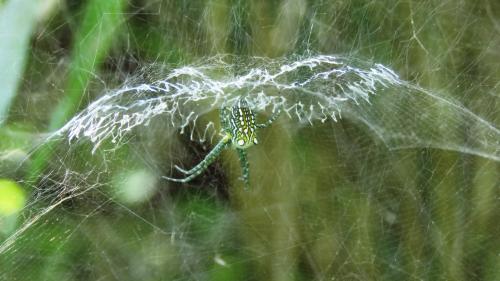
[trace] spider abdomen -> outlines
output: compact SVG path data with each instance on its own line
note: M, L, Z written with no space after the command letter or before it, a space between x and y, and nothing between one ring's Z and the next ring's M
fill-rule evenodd
M232 145L237 148L244 149L249 147L258 143L256 132L255 115L253 111L249 108L247 104L244 100L240 100L238 103L229 110L225 111L228 113L228 128L226 128L227 133L231 134Z

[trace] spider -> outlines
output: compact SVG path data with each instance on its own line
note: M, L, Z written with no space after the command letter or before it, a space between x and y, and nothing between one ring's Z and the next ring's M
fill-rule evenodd
M246 149L258 143L256 131L261 128L265 128L269 126L276 120L279 115L279 111L273 114L267 122L260 124L255 124L255 113L249 107L247 103L244 99L240 99L232 108L224 107L220 110L220 118L223 131L223 137L218 143L207 155L202 161L190 170L185 170L175 165L175 168L187 177L180 179L163 176L164 179L176 182L187 183L206 170L215 160L221 153L225 149L230 147L236 150L238 154L242 171L242 178L247 189L249 185L249 162L248 164Z

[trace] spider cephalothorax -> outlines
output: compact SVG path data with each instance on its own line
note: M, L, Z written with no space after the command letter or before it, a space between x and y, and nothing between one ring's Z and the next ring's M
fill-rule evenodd
M226 147L233 147L238 153L243 173L243 179L247 188L249 185L249 166L247 158L246 149L254 145L258 144L257 135L257 129L269 126L278 116L279 112L274 113L267 122L262 124L256 124L255 114L244 99L239 99L233 107L223 107L220 112L220 119L223 132L223 137L219 142L207 155L202 161L190 170L185 170L177 166L174 167L187 176L185 178L179 179L162 176L167 180L184 183L190 181L205 170L218 156Z

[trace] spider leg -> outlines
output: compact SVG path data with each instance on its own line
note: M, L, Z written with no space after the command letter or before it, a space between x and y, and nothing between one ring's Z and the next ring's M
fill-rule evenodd
M180 179L176 178L172 178L165 176L163 176L161 177L167 180L175 182L186 183L190 181L203 172L206 168L206 167L202 169L201 169L194 173L190 175L185 178Z
M223 138L205 158L197 165L191 169L190 170L186 170L182 168L177 165L174 165L174 168L186 175L190 175L196 172L202 165L205 161L211 157L213 157L215 159L220 153L220 152L215 155L212 154L217 151L215 150L218 149L218 146L225 142L226 144L230 141L229 136L225 135ZM211 164L213 161L212 159L208 164L207 166Z
M187 175L191 174L190 171L186 170L182 168L177 165L174 165L174 168L180 172Z
M170 181L175 182L186 183L190 181L200 174L203 170L200 170L199 172L192 174L185 178L180 179L167 177L168 176L162 176L162 178L163 178Z
M280 116L281 112L279 109L278 111L272 114L271 116L265 123L259 124L256 125L257 128L267 128L269 126Z
M229 127L228 120L228 109L225 107L224 107L219 111L219 115L221 128L227 128Z
M213 162L227 146L231 140L229 135L225 136L207 155L201 162L191 169L187 171L181 168L176 166L177 169L187 175L187 177L180 179L163 176L161 177L171 181L185 183L190 181L197 176L206 170L209 165L213 163Z
M244 182L245 186L245 190L249 188L249 162L248 162L246 150L242 149L237 149L241 167L242 171L242 178Z

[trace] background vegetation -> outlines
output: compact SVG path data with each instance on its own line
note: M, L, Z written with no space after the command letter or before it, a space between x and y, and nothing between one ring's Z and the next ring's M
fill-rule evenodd
M51 1L0 0L0 242L0 280L500 280L500 222L499 162L467 154L424 147L391 151L360 125L346 118L338 122L296 128L283 118L260 135L261 145L250 152L253 188L243 192L237 156L229 152L203 175L186 186L158 180L158 174L171 172L151 163L183 163L187 168L198 161L211 149L176 134L160 137L168 129L161 119L136 133L126 144L104 160L90 152L85 144L69 149L67 144L53 143L40 145L45 137L104 92L140 75L152 63L173 66L221 53L275 57L312 52L343 55L381 63L395 70L402 78L455 99L499 128L500 52L500 2L495 0L425 1L220 0L198 1L121 0ZM18 237L14 233L48 207L55 207ZM83 173L90 166L107 168L105 177ZM459 131L465 139L475 139L466 126ZM74 191L90 189L95 182L99 187L83 194ZM79 175L66 183L69 171ZM203 118L217 119L216 111Z

